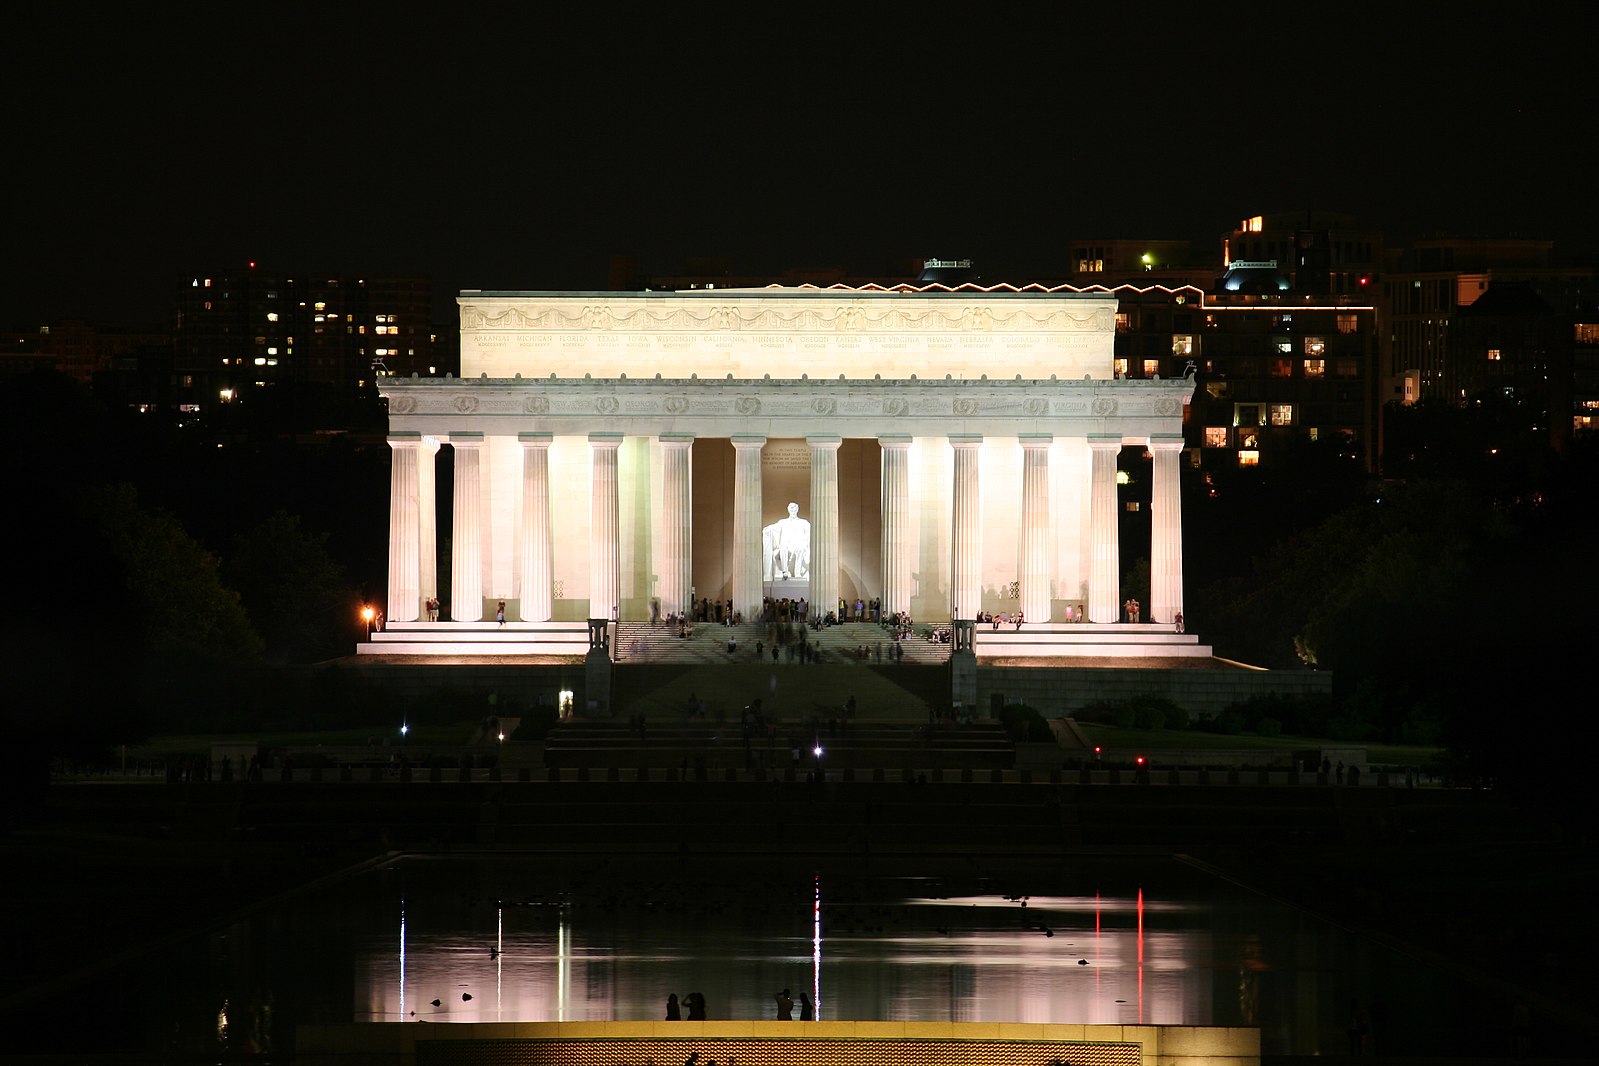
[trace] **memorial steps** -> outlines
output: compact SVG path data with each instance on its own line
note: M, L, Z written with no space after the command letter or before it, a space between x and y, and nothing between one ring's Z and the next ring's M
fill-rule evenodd
M589 650L586 622L507 622L502 626L491 618L475 622L389 622L385 629L372 634L370 640L356 647L359 655L451 656L568 656L581 658Z
M977 623L974 630L976 654L979 660L1003 658L1196 658L1207 659L1215 657L1213 647L1200 643L1197 634L1176 633L1169 623L1039 623L1024 622L1021 628L1002 622L996 630L990 623Z
M1118 659L1213 659L1214 651L1193 633L1178 633L1164 623L1026 623L1021 627L977 623L974 632L978 660L1105 658ZM392 622L356 649L359 655L424 656L584 656L588 650L586 622L507 622L502 626L491 619L474 622ZM677 636L677 628L645 622L617 622L613 658L619 663L723 664L753 661L757 639L769 656L768 628L747 623L733 626L697 623L687 638ZM945 629L947 625L918 626L914 636L899 643L904 658L898 664L889 660L893 643L881 625L855 622L806 631L807 645L820 649L824 663L879 663L885 666L946 664L951 645L927 639L927 633ZM790 665L786 647L780 647L778 664ZM727 640L736 639L736 651L727 651Z

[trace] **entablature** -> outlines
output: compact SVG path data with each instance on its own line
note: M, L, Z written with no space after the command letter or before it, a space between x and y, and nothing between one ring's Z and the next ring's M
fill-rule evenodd
M641 436L681 433L715 437L750 433L780 438L832 433L845 437L874 437L885 434L934 435L969 434L1008 436L1036 434L1076 437L1116 435L1132 441L1181 433L1183 407L1193 396L1193 379L1079 380L762 379L416 378L381 380L378 391L388 401L390 429L439 436L468 431L498 435L525 432L582 435L600 429Z

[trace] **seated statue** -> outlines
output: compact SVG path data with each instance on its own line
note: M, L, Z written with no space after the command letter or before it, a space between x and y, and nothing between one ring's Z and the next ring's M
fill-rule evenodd
M808 578L810 561L810 521L798 517L799 505L791 501L787 506L787 517L763 528L762 532L763 554L763 579L767 581L788 581Z

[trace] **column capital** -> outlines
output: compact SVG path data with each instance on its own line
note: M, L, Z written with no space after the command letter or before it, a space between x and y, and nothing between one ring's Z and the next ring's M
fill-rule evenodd
M979 448L983 442L983 436L979 434L949 434L948 439L951 446L957 448Z
M553 434L548 432L522 432L517 435L518 442L525 448L532 448L549 447L553 440Z
M734 434L729 438L735 449L748 448L759 449L763 447L767 440L764 435Z
M614 432L595 432L588 435L588 443L594 448L618 448L622 442L624 434Z
M1097 434L1086 437L1088 445L1093 451L1106 451L1119 452L1123 446L1123 441L1120 435L1103 435Z
M415 446L421 444L421 433L414 431L390 431L387 436L388 443L393 447Z
M913 442L912 436L908 434L879 434L877 440L882 448L908 448Z
M691 446L695 439L695 435L690 433L674 433L659 433L657 438L662 445Z
M1047 448L1051 446L1054 438L1052 434L1039 434L1027 433L1017 435L1017 440L1024 449L1031 448Z
M842 442L842 437L838 435L824 434L820 435L808 435L805 439L807 444L814 450L834 450L840 447Z
M452 446L469 448L480 447L484 444L485 438L482 432L452 431L444 435Z
M1148 446L1152 452L1173 451L1181 451L1185 446L1184 438L1179 434L1150 435Z

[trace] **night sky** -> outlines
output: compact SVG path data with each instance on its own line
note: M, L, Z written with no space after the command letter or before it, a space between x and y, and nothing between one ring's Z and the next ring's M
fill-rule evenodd
M60 2L10 13L4 66L9 191L0 325L68 318L162 324L178 277L250 261L287 270L432 274L439 288L603 288L610 256L633 255L641 271L674 272L691 256L725 257L736 271L835 264L868 274L909 257L973 257L987 278L1023 281L1061 273L1073 237L1191 238L1210 248L1245 215L1312 208L1352 212L1396 241L1426 235L1547 237L1576 251L1599 245L1593 82L1587 56L1599 19L1588 5L1233 5L1253 15L1217 15L1217 5L736 5L596 5L550 14L545 6L432 5L419 14L395 4L135 5L121 9Z

